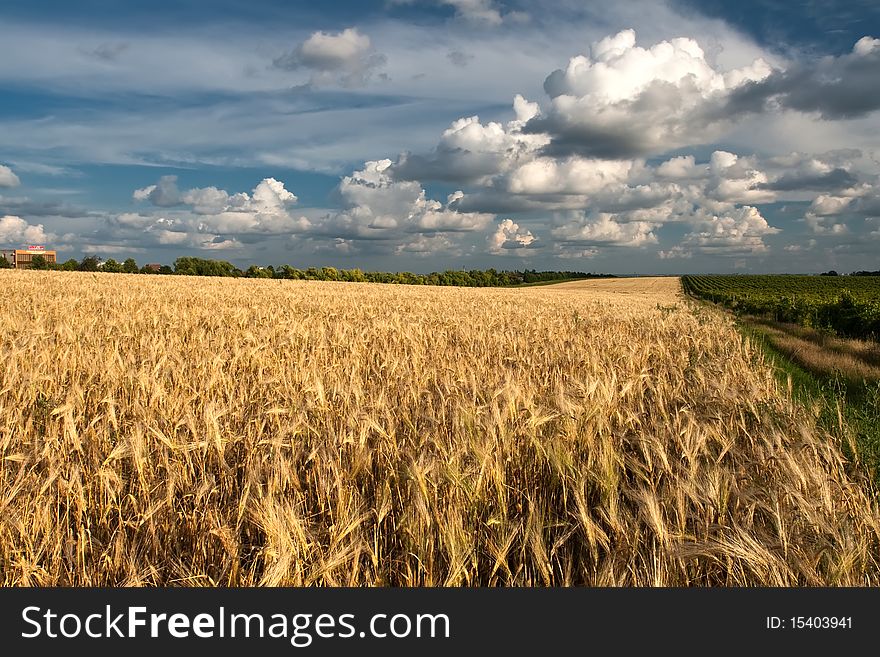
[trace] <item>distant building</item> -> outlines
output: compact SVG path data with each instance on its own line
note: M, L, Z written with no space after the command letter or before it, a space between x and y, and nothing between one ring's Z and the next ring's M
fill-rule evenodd
M158 263L149 263L144 266L144 270L145 269L154 273L159 273L161 269L162 265Z
M30 268L33 257L39 255L43 257L48 263L53 264L57 263L55 250L46 250L44 246L32 245L24 249L6 250L0 251L0 257L4 257L15 269L25 269Z

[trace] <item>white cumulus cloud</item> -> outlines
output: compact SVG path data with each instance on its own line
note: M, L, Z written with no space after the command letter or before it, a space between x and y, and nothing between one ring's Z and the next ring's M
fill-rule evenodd
M764 241L764 237L781 232L777 228L770 226L757 208L750 206L742 206L720 214L700 213L695 219L692 231L685 236L680 245L665 253L666 257L686 257L693 252L718 255L753 255L767 252L768 248Z
M36 244L43 244L56 240L57 236L50 232L46 232L42 224L32 225L20 217L12 215L6 215L0 218L0 243L13 245Z
M654 231L658 224L642 221L634 221L628 222L620 221L616 215L609 213L601 212L594 216L583 215L556 227L552 231L552 235L562 244L578 247L591 245L629 247L637 247L658 242Z
M744 68L724 72L713 68L696 40L682 37L660 42L648 48L637 46L634 30L625 30L593 44L590 56L580 55L571 58L567 66L550 74L543 85L551 100L546 116L535 118L529 125L530 131L551 133L555 150L609 158L630 157L662 152L677 147L701 142L715 136L730 117L719 111L729 93L748 82L761 80L771 74L771 67L761 59Z
M307 69L313 73L309 83L313 85L338 84L345 87L363 86L369 79L374 70L385 64L386 57L374 49L368 35L362 33L356 28L347 28L338 33L315 32L291 51L275 59L274 63L277 68L288 70Z
M539 112L538 105L518 95L514 99L513 107L516 118L504 124L495 121L482 124L478 116L464 117L453 122L442 134L437 146L432 153L421 155L404 154L394 166L394 175L399 178L414 180L425 179L462 181L478 183L485 183L498 174L508 171L519 163L529 161L538 150L549 143L549 137L541 134L523 134L522 127Z
M135 191L132 198L139 201L147 201L158 207L181 207L176 216L169 219L162 217L159 222L171 221L172 226L164 225L161 230L173 232L192 232L233 235L303 233L311 227L309 220L292 212L291 207L297 200L296 195L286 189L283 183L273 178L263 179L249 194L244 192L232 194L215 187L195 188L182 192L178 189L176 176L163 176L158 183ZM157 219L134 213L123 213L115 218L116 225L131 227L148 227ZM166 236L166 240L178 239Z
M468 232L483 229L491 220L494 215L477 212L462 212L457 209L463 195L461 191L449 195L445 204L427 197L424 189L415 181L398 181L391 177L391 159L366 162L364 168L342 179L338 189L345 206L341 212L327 215L317 228L336 237L370 239L388 239L405 232Z
M12 171L10 167L4 165L0 165L0 187L14 187L19 185L20 181L17 175Z
M511 219L506 219L498 223L496 230L490 234L487 240L488 244L488 251L494 254L523 253L526 248L533 247L537 242L537 238L528 230L523 228Z
M137 189L132 193L132 198L137 201L148 201L153 205L161 207L169 207L177 205L181 202L180 195L177 185L177 176L173 175L165 175L160 178L158 183L143 188Z
M635 162L627 160L598 160L574 156L565 158L540 157L521 165L511 172L506 179L507 190L515 194L593 194L611 185L620 185L626 181Z
M409 255L421 257L439 256L456 257L461 255L462 251L459 245L447 235L439 233L430 235L420 234L397 245L394 252L398 255Z

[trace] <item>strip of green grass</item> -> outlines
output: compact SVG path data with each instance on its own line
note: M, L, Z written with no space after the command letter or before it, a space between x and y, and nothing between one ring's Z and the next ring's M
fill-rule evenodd
M793 397L807 407L817 406L819 410L819 425L839 439L848 457L861 465L876 482L880 483L880 383L846 381L841 376L827 376L806 369L772 346L760 329L746 321L738 320L737 325L742 334L760 346L780 381L785 385L791 380Z

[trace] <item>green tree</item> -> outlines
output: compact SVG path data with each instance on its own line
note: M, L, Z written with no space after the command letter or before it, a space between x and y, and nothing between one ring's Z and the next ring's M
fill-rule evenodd
M12 265L4 256L0 256L0 269L11 269Z
M100 270L104 272L111 273L121 273L122 267L115 259L109 258L101 265Z
M267 268L261 267L255 265L251 265L244 274L245 277L250 278L273 278L273 271L271 271Z
M132 258L128 258L122 263L121 269L123 273L138 273L138 267L136 261Z
M176 260L174 266L174 274L201 276L239 276L243 274L229 262L197 258L193 257L181 257Z
M353 282L365 282L367 279L362 270L355 268L356 269L347 270L345 271L346 275L346 280Z
M30 267L31 269L42 270L46 270L50 269L50 264L46 258L42 255L36 255L32 257Z
M276 272L276 277L285 279L298 280L304 278L305 274L301 270L294 268L286 264L280 267Z
M100 259L96 256L93 255L82 258L84 259L79 263L79 271L92 272L97 272L99 269L98 264L100 263Z
M60 266L60 269L64 271L78 271L80 263L75 259L71 258Z

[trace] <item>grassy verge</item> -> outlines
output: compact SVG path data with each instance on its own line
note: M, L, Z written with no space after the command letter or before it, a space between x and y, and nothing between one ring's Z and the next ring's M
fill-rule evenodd
M859 386L867 382L880 382L880 342L835 337L832 333L823 330L747 316L743 316L742 320L758 328L769 340L771 344L805 369L821 377L840 376L847 383L853 383Z
M880 383L812 369L805 362L800 362L772 343L765 326L739 317L737 324L742 334L748 337L761 347L780 380L787 385L790 380L793 397L809 408L816 408L821 426L839 439L849 457L859 464L880 484Z

